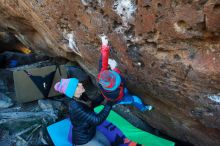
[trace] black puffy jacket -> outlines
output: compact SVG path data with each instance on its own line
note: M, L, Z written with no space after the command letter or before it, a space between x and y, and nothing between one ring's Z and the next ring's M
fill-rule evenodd
M109 114L112 107L110 104L106 104L101 112L100 112L96 114L93 109L84 103L81 102L74 99L74 98L72 99L71 99L69 103L69 107L70 119L73 126L72 133L72 140L73 144L80 145L88 143L95 135L96 133L96 126L100 125L107 117Z

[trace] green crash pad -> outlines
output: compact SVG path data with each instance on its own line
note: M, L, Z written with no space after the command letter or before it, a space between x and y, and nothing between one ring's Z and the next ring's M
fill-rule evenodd
M174 146L175 144L174 142L164 139L149 133L139 129L135 127L122 117L115 112L111 110L111 111L107 119L110 122L118 127L124 134L127 138L133 141L144 145L145 146ZM100 106L96 108L95 111L98 112L102 110L103 106Z

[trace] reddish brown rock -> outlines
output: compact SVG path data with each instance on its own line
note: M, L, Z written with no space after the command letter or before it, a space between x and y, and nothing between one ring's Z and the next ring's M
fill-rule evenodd
M14 34L22 43L31 48L41 50L52 55L65 57L71 60L76 60L89 72L95 76L97 73L97 65L99 53L100 40L98 35L104 33L109 37L112 48L111 55L118 63L124 75L129 89L140 97L147 103L152 104L156 109L151 112L141 113L132 108L141 117L155 127L169 135L185 141L188 141L196 145L220 145L220 95L220 38L219 33L220 29L219 4L217 0L202 0L198 1L186 0L120 0L110 1L74 0L68 1L56 0L52 1L30 0L0 0L0 30Z
M212 0L208 2L205 6L204 11L206 16L205 20L206 22L206 26L209 31L213 32L218 34L220 31L220 20L219 22L220 18L220 2L214 1Z

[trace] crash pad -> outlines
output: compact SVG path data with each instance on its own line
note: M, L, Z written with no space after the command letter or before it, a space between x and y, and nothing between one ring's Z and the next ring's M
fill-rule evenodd
M60 81L61 78L66 78L67 74L66 69L64 65L57 66L55 65L50 65L52 66L47 66L38 68L34 68L16 71L13 72L14 83L16 95L15 99L16 101L21 103L28 102L44 98L56 96L61 95L53 89L54 86L56 82Z
M175 144L175 143L166 139L162 138L161 138L150 133L144 131L138 128L137 128L130 123L125 119L118 114L112 110L111 111L108 117L107 116L107 120L119 128L124 134L127 138L133 141L144 145L145 146L174 146ZM95 111L98 112L102 110L103 106L100 106L96 108Z
M58 122L51 125L47 127L47 130L49 134L51 139L53 142L55 146L72 146L72 144L68 139L69 132L71 125L71 123L69 119L65 119L63 120Z
M175 144L174 142L161 138L147 132L141 130L135 127L122 117L113 111L111 111L107 119L107 120L97 127L97 131L98 130L104 134L109 140L112 144L118 143L122 143L124 144L119 144L119 146L125 146L135 142L141 144L145 146L174 146ZM55 146L72 146L71 141L72 129L71 131L72 126L70 121L69 119L65 119L61 121L53 124L47 127L48 132ZM104 107L100 106L95 109L96 112L102 111L100 110ZM127 144L125 143L128 142Z

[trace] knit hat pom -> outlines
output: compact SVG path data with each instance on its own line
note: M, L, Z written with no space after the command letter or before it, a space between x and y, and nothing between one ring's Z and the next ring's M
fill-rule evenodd
M99 82L104 89L108 91L113 91L117 89L121 83L121 79L120 75L116 72L115 71L105 70L106 71L102 71L100 74L99 78Z

